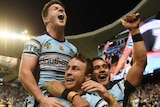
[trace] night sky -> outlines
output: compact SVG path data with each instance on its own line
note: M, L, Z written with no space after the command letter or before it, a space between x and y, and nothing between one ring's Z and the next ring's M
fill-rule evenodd
M141 0L90 0L62 0L66 8L66 11L68 16L68 20L65 32L66 35L74 35L89 32L98 29L107 25L113 22L134 8ZM0 31L5 30L13 32L21 32L27 29L29 34L32 35L38 35L44 32L45 30L41 17L41 11L43 7L43 5L49 0L0 0Z

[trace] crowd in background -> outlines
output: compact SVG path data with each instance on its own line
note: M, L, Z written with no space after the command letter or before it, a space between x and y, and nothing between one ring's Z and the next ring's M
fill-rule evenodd
M17 85L11 85L12 83L1 83L0 86L0 107L26 107L27 97L29 95L27 91L26 91L22 85L23 84L17 83L19 84L13 83L16 84Z
M139 87L138 88L135 92L131 94L129 101L129 103L128 107L160 107L160 83L145 83L147 84L143 84Z
M128 107L160 107L160 82L154 83L150 82L152 83L147 82L149 83L144 83L139 87L137 89L134 93L132 93L129 99L129 103ZM1 84L0 87L0 106L3 105L10 105L10 107L26 107L27 97L29 94L24 88L22 85L23 84L18 84L18 86L12 86L8 83L6 84Z

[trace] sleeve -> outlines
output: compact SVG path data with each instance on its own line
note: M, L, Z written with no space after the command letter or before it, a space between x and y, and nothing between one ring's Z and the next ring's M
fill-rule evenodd
M40 54L40 49L41 51L40 47L41 48L40 42L34 38L31 39L25 43L23 51L23 55L36 56L38 57Z

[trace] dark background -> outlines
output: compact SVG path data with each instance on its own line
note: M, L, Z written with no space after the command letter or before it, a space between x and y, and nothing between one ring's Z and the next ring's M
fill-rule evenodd
M67 25L65 31L66 35L74 35L89 32L105 26L113 22L134 8L141 0L89 0L61 0L64 4L66 8L67 16L68 14L68 20ZM7 29L8 31L17 32L21 32L27 29L29 34L32 35L38 35L44 32L45 30L43 23L41 19L41 11L43 7L43 6L48 0L0 0L0 29Z

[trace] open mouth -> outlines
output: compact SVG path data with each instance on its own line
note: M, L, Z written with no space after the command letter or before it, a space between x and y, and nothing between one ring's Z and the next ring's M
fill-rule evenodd
M108 76L105 74L101 74L97 77L100 79L104 79Z
M66 81L67 82L71 82L75 81L71 78L66 78L65 82Z
M64 18L64 14L60 12L58 15L58 19L63 20Z

